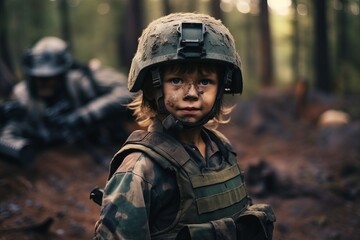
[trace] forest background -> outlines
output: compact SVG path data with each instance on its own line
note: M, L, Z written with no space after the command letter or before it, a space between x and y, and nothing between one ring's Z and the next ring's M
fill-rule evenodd
M360 0L25 0L0 0L0 103L8 97L14 84L23 79L21 64L22 54L43 36L57 36L68 42L75 59L86 64L95 58L103 64L127 73L142 30L150 21L168 13L186 11L207 13L222 20L234 35L241 59L244 79L244 92L240 99L236 96L232 99L237 101L229 124L220 129L229 139L238 153L240 166L246 172L248 189L255 202L269 203L275 210L277 217L273 240L297 240L308 239L331 240L357 239L360 233L360 50L358 44L360 36ZM7 159L0 156L0 240L31 240L92 239L94 224L98 220L100 208L88 198L93 186L103 187L109 170L96 164L87 152L74 146L58 146L40 153L31 169L20 168ZM120 146L111 146L111 149L99 149L109 161ZM341 109L326 122L321 122L323 116ZM135 124L129 126L129 131L138 128Z
M243 71L245 82L245 95L253 93L260 86L272 86L281 87L293 85L298 81L307 81L312 89L332 94L354 95L360 92L360 50L358 43L360 35L359 0L196 0L130 0L26 0L0 0L0 72L3 77L2 82L2 95L6 95L7 89L4 82L16 82L22 79L21 60L23 52L41 38L49 35L61 37L69 43L75 58L83 62L87 62L94 58L99 59L103 64L114 67L126 73L137 46L137 40L143 28L152 20L170 12L191 11L207 13L222 20L234 35L239 53L243 62Z

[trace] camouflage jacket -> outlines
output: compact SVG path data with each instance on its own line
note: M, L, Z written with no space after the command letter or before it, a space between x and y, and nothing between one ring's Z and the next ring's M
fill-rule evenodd
M126 86L127 77L111 68L105 67L91 70L84 67L75 67L68 71L54 97L45 100L37 97L35 85L31 79L27 79L17 84L14 89L10 100L1 105L5 117L0 126L0 154L11 158L24 164L32 163L35 159L37 149L45 148L50 145L68 143L91 141L103 142L116 141L124 141L128 134L123 124L131 119L130 111L124 106L133 98ZM32 151L30 155L27 150Z
M47 132L52 132L61 131L57 125L53 124L44 125L44 120L47 116L56 111L61 104L69 106L65 114L64 112L58 113L59 117L68 114L76 114L80 116L84 122L89 124L100 123L105 120L115 122L121 120L126 110L125 104L131 100L132 96L127 89L126 84L126 76L110 68L102 68L92 71L90 76L86 71L81 68L74 68L69 71L64 79L65 85L63 90L50 106L43 100L36 97L33 91L33 83L28 79L18 83L14 88L11 98L11 100L16 102L25 110L24 115L20 118L11 118L0 128L2 129L0 139L32 138L32 131L36 134L43 130Z
M203 130L203 135L206 140L206 152L207 158L205 162L196 148L188 145L181 147L174 142L167 142L176 153L179 148L186 149L187 154L191 159L191 171L201 173L190 181L190 177L180 168L174 171L169 170L177 164L169 159L158 157L150 152L131 150L131 146L125 151L126 144L113 159L109 179L104 190L104 195L100 217L95 227L95 239L175 239L180 229L186 225L193 227L200 226L201 231L200 235L208 239L216 239L216 236L222 235L222 239L236 239L236 228L233 218L245 210L249 202L245 189L238 191L243 185L242 178L235 159L229 160L223 156L222 146L211 138ZM210 193L212 198L206 199L209 189L202 188L211 183L222 187L219 194ZM149 132L162 132L162 127L160 122L156 122L149 128ZM226 192L237 192L230 198L223 198L215 199L214 195L220 196L225 193L224 187L229 187ZM192 190L191 183L200 186L196 193ZM131 145L131 135L127 143ZM220 189L212 188L211 191L217 191ZM227 179L227 173L233 176ZM174 153L174 159L179 154ZM181 179L180 175L187 179ZM205 176L204 180L199 178ZM229 154L235 156L233 152Z

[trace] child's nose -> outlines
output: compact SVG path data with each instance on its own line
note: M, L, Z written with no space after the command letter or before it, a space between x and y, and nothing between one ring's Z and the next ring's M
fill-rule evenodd
M188 83L185 87L185 91L184 98L198 98L201 93L198 86L196 84L192 83Z

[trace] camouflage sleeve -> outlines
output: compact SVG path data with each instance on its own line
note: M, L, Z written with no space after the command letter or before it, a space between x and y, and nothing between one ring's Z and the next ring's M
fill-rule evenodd
M132 153L126 157L117 171L107 183L104 190L104 195L100 217L95 226L95 239L150 239L149 220L149 212L151 193L153 178L153 162L142 153Z

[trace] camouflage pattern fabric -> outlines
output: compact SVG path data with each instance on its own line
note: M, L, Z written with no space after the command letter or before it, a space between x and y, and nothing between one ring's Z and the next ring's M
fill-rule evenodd
M106 131L110 134L125 131L121 125L123 121L129 115L124 105L132 99L132 94L127 91L126 84L127 77L111 68L104 67L92 71L92 78L81 68L76 68L69 70L63 80L65 84L64 88L56 92L56 96L50 101L39 99L33 91L31 80L27 79L19 83L15 86L10 100L17 103L21 108L25 110L21 116L14 117L9 114L8 118L0 127L0 154L11 157L23 164L27 161L31 162L30 156L21 159L22 146L14 147L17 142L27 140L27 144L38 145L42 147L59 142L72 142L83 139L97 131ZM72 127L58 122L71 116L75 116L83 122L87 126ZM95 124L99 125L96 128L91 126ZM98 133L96 138L99 139ZM100 125L99 123L107 123Z
M146 153L134 152L126 156L116 171L111 177L105 186L101 212L99 221L96 223L94 239L176 239L177 231L171 231L170 235L165 233L170 229L176 229L175 226L182 219L179 215L179 209L184 207L180 202L179 188L175 172L169 171L150 158ZM208 159L203 160L200 154L196 154L196 148L194 151L194 146L186 146L190 152L193 151L192 158L199 163L207 162L207 166L199 164L199 169L217 172L230 166L224 163L220 150L214 142L208 139L207 144L207 153ZM215 221L209 225L215 235L222 236L236 236L235 224L231 218L227 218L223 221ZM202 228L194 233L202 235L206 228ZM160 123L156 123L150 129L155 128ZM233 224L228 224L230 219Z

